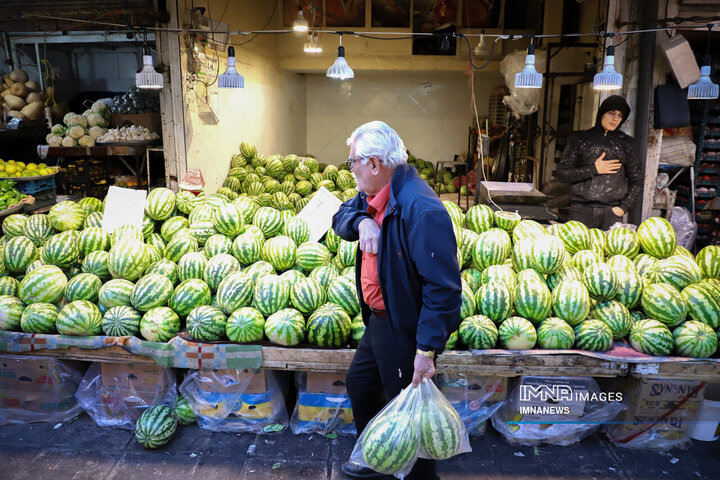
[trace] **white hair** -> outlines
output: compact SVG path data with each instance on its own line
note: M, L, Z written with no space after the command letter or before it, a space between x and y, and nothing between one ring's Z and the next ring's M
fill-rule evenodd
M355 129L345 143L350 146L354 144L354 155L364 166L371 156L376 157L385 166L391 168L395 168L406 163L408 158L404 143L395 130L385 123L381 121L373 121L364 124Z

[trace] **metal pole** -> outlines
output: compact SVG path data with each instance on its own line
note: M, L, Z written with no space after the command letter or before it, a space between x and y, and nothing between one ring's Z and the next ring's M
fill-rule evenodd
M42 67L39 49L39 45L40 44L36 43L34 44L35 50L36 60L39 79L39 83L41 91L45 90L43 74L42 73Z
M655 52L656 32L640 33L638 55L638 73L635 124L635 137L642 173L642 178L645 179L645 169L648 147L650 104L651 106L653 68ZM658 9L658 0L642 0L640 8L640 22L641 28L650 28L655 25ZM642 207L644 192L641 192L638 200L633 206L629 214L630 223L639 224L642 220Z

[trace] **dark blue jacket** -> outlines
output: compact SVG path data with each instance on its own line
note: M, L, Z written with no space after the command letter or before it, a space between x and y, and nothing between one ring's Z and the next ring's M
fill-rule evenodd
M378 273L382 294L395 342L404 350L414 339L415 345L411 347L442 352L449 335L458 328L460 321L461 293L461 280L457 257L457 246L449 214L437 196L411 165L397 167L392 177L390 197L381 229L378 250ZM366 218L372 218L367 212L367 194L361 193L345 202L333 218L333 228L340 237L348 241L358 241L358 224ZM371 310L364 301L361 289L362 251L358 249L356 260L356 281L363 319L366 324Z

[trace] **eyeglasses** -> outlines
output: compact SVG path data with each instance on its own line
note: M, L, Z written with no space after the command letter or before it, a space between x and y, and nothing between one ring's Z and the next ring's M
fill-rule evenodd
M353 159L351 156L345 163L347 165L348 169L352 170L352 165L353 167L354 163L369 157L361 157Z

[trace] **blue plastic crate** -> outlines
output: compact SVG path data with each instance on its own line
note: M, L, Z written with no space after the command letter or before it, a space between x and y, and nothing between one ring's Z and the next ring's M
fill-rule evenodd
M46 179L36 180L32 180L16 181L16 187L20 192L31 195L38 192L51 189L55 191L56 185L55 178L54 176Z

